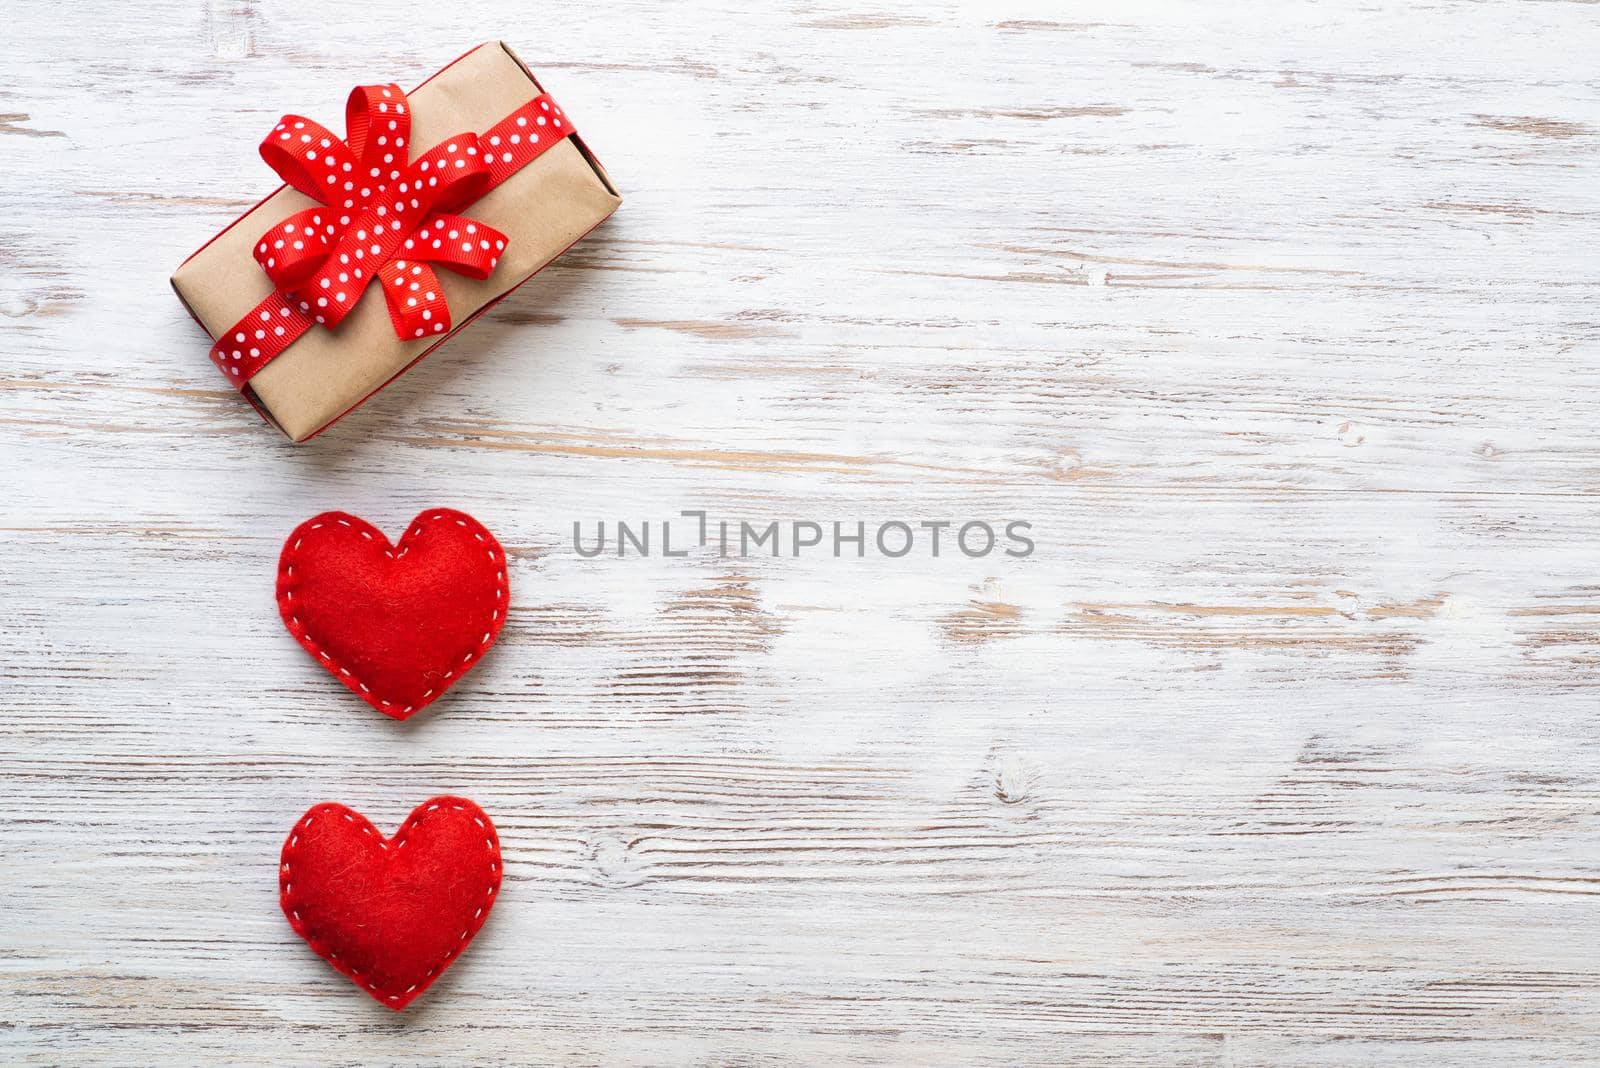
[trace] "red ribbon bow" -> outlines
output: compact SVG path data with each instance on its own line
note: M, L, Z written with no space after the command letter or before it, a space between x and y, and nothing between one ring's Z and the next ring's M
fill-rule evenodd
M412 114L405 92L391 84L354 88L346 107L347 137L342 140L311 119L287 114L259 146L262 157L289 185L319 203L278 222L259 239L252 253L277 290L216 340L210 356L238 388L315 324L334 329L354 309L372 280L379 280L397 337L408 341L449 331L453 320L433 265L439 265L478 281L490 277L506 247L507 236L481 222L457 213L574 131L547 93L534 98L483 134L460 133L408 161Z

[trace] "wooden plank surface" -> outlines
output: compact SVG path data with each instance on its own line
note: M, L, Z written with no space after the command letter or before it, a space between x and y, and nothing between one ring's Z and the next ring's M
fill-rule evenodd
M1600 1063L1600 404L1598 8L1585 2L781 4L302 5L258 0L6 3L0 58L0 601L0 1062L251 1063L1446 1065ZM309 447L278 441L221 381L165 279L179 260L273 185L253 146L284 110L335 120L356 80L414 83L479 39L508 39L572 113L628 198L616 219L398 385ZM284 534L315 511L342 507L395 533L430 504L472 511L507 545L515 605L497 648L451 696L405 727L381 720L323 675L276 619L271 572ZM393 828L418 800L446 790L474 797L499 824L508 879L495 915L468 953L412 1012L391 1015L311 956L277 911L275 864L285 830L314 801L341 800ZM690 508L735 521L1028 520L1032 556L582 558L571 549L573 522L667 520Z

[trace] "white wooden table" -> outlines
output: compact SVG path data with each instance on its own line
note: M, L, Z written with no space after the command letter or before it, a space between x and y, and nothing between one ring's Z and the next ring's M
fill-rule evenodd
M1580 2L772 4L292 4L276 0L5 3L0 60L0 786L0 1063L1056 1064L1600 1064L1600 74L1600 9ZM227 388L165 281L174 264L273 185L253 146L284 110L335 120L356 81L416 82L473 43L508 39L575 116L628 198L615 220L374 403L308 447L282 443ZM448 698L405 727L378 718L322 673L277 620L271 574L284 534L315 511L342 507L396 534L429 504L472 511L508 546L515 605L498 647ZM284 832L310 803L338 799L392 829L418 800L446 790L475 798L499 823L508 879L495 915L462 961L409 1013L392 1015L315 959L278 912L275 867ZM687 508L735 521L1027 519L1038 545L1031 557L579 558L572 523L670 518Z

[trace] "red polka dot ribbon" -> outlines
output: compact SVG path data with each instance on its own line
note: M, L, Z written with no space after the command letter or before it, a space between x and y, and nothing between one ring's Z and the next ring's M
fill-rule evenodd
M412 159L409 155L410 107L404 91L394 84L356 87L346 107L347 136L342 140L313 120L287 114L261 143L260 155L285 182L320 205L291 214L261 236L252 253L277 290L216 340L210 357L240 390L257 372L315 325L334 330L355 307L370 283L379 281L397 337L411 341L450 330L452 319L434 268L438 265L478 281L490 277L506 247L506 235L459 212L575 130L547 93L532 99L481 135L468 132L450 137Z

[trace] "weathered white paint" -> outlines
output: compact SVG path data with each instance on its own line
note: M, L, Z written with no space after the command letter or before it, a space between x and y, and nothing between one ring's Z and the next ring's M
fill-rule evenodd
M0 553L0 1061L32 1063L416 1063L1178 1065L1597 1063L1600 1032L1600 439L1597 434L1600 17L1585 3L974 3L966 5L544 4L10 3L0 53L0 456L5 473ZM417 80L480 38L510 40L575 116L629 198L611 224L359 415L307 448L281 443L225 387L165 281L172 265L271 186L253 145L286 109L335 121L356 79ZM322 675L276 620L270 575L282 536L308 514L341 506L395 532L433 503L466 508L496 530L512 555L515 610L496 650L451 697L407 727L381 720ZM392 828L418 800L445 789L473 796L498 820L509 878L496 914L469 953L413 1012L394 1018L313 958L277 913L274 866L283 833L310 803L339 799ZM1040 541L1031 559L579 560L567 545L574 519L658 518L697 506L734 519L1026 517Z

